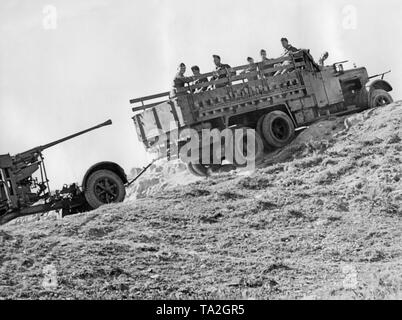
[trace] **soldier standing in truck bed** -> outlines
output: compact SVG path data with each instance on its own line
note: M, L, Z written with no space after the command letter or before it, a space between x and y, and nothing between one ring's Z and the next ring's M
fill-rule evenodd
M216 71L218 72L223 70L230 69L231 67L230 65L221 63L221 59L220 56L216 55L213 55L214 63L216 67ZM223 74L218 74L214 76L213 76L212 80L227 78L227 74L225 73L221 73ZM220 83L222 84L217 84L216 83L215 88L219 88L224 87L228 84L226 83Z
M175 97L178 95L182 95L187 93L185 91L180 93L178 91L179 89L184 88L185 84L190 82L194 80L194 78L192 77L188 77L184 76L184 75L186 71L186 66L184 63L180 63L179 67L178 68L178 72L174 77L172 89L170 95L171 98Z

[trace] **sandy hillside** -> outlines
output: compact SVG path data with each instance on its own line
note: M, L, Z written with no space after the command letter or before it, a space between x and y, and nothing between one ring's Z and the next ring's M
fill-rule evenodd
M292 144L274 155L277 164L268 159L258 170L250 175L243 173L222 174L181 186L166 181L165 188L142 188L137 185L125 203L103 207L95 211L62 219L10 224L0 228L0 298L210 298L276 299L281 298L402 298L402 101L385 107L366 111L360 114L321 122L302 132Z
M130 187L127 192L126 199L133 200L149 197L159 193L164 190L170 190L175 187L186 185L202 180L202 178L194 176L188 172L186 164L178 160L168 162L167 159L161 159L155 163L137 180ZM141 168L134 168L131 172L129 179L134 178L141 170Z

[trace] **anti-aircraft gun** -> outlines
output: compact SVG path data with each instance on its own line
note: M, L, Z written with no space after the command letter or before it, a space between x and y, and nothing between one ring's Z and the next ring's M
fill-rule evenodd
M88 169L80 187L76 184L66 185L60 190L51 192L44 162L43 151L56 145L102 127L111 125L113 121L109 120L103 123L44 145L36 147L13 156L8 154L0 155L0 225L19 217L56 210L61 210L63 215L86 211L100 206L107 203L122 202L125 197L125 185L128 181L124 171L118 164L111 162L99 162ZM39 175L34 177L35 172Z

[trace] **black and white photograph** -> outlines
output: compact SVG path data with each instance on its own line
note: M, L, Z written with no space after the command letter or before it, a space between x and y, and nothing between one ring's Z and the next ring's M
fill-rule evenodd
M280 300L402 300L402 2L398 0L249 0L0 0L0 300L128 300L139 304L149 302L144 319L249 318L258 309L251 302L267 303Z

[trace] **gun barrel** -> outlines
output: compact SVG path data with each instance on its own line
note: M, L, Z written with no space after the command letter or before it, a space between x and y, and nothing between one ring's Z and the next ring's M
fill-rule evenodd
M39 147L42 150L46 149L63 142L67 140L69 140L86 133L97 129L102 127L107 126L112 124L112 122L110 119L102 123L95 126L79 132L68 136L63 138L47 144Z
M112 124L112 122L110 119L102 123L87 129L60 139L44 145L31 149L22 153L23 154L31 153L37 151L41 152L41 151L46 149L63 142L84 134L91 131L98 129L102 127L107 126Z

